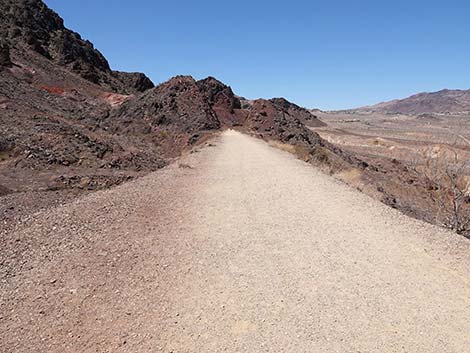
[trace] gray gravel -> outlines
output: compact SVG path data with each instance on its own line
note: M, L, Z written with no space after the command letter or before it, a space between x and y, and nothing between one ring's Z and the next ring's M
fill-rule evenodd
M386 352L461 353L470 352L470 244L467 240L441 229L406 217L263 142L228 130L210 147L184 157L182 161L160 171L108 191L99 192L57 209L41 213L22 223L6 240L18 242L20 251L4 250L9 270L2 272L0 311L1 352L337 352Z

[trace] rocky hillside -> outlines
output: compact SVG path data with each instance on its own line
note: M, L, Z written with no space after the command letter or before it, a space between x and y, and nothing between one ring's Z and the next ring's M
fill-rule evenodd
M307 121L313 125L319 126L324 124L305 109L299 107L283 99L273 99L269 100L261 99L242 104L240 98L233 93L232 89L216 79L211 77L198 81L188 76L178 76L138 96L133 97L124 102L121 106L113 110L105 118L108 131L117 131L125 126L128 133L135 132L139 128L154 136L162 146L166 146L169 153L177 153L185 146L194 144L206 133L225 128L237 128L247 130L263 138L280 140L284 142L295 143L306 140L313 144L321 140L319 136L307 128L302 121Z
M224 128L238 127L256 132L259 136L286 141L309 138L313 142L321 140L302 123L321 124L318 119L307 111L283 99L260 100L243 107L240 99L231 88L212 77L198 81L186 76L176 77L156 87L142 74L130 74L113 71L104 56L88 41L64 27L63 20L40 0L0 0L0 190L2 194L35 190L96 189L109 186L159 168L207 135Z
M366 112L397 113L415 115L427 113L453 113L470 112L470 90L450 90L447 89L436 92L428 93L420 93L403 99L380 103L376 105L356 109L353 111Z
M326 126L326 124L320 120L313 112L314 111L307 110L291 102L290 102L283 98L274 98L269 100L278 107L287 112L290 116L298 118L302 123L310 127L319 127Z
M64 27L64 22L55 12L50 9L40 0L0 0L0 36L4 42L3 46L7 45L20 48L30 49L40 54L46 58L92 82L108 88L113 91L126 94L144 91L153 87L153 83L143 73L126 73L111 70L109 63L103 55L89 41L82 39L80 35Z

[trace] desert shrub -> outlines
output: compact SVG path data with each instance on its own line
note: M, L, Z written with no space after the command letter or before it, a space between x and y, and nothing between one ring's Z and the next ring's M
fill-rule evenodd
M452 230L469 238L470 235L470 161L460 157L458 153L455 149L451 149L444 153L435 155L430 151L426 151L422 155L417 157L412 163L413 168L426 183L429 194L435 203L437 210L435 217L437 222Z
M279 141L272 140L268 142L270 146L271 146L279 149L293 154L299 159L305 162L309 162L311 160L311 156L310 151L309 149L303 146L296 145L279 142Z
M167 139L169 137L169 133L168 132L164 130L160 130L159 132L158 130L158 136L162 139Z
M267 143L271 146L290 153L295 154L295 146L293 145L288 144L284 143L274 140L271 140Z
M269 143L271 146L293 154L300 160L313 164L324 172L332 175L344 171L347 167L347 163L342 159L327 149L321 146L314 146L312 149L305 146L292 144L283 143L272 139Z

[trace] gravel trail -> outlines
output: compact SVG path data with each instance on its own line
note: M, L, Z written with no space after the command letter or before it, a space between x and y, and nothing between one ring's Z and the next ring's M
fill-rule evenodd
M233 131L226 131L215 142L216 146L205 148L160 171L113 189L90 195L63 207L38 214L26 220L4 240L0 278L0 352L301 352L363 352L470 353L470 245L467 240L433 226L409 218L325 175L287 153L277 150L263 142Z

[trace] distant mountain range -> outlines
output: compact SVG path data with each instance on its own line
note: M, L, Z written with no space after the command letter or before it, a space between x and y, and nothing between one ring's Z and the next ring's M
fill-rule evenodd
M404 99L399 99L381 103L374 105L349 110L347 111L366 112L397 113L415 115L426 113L451 113L470 112L470 90L453 90L445 89L437 92L425 93L416 94Z

